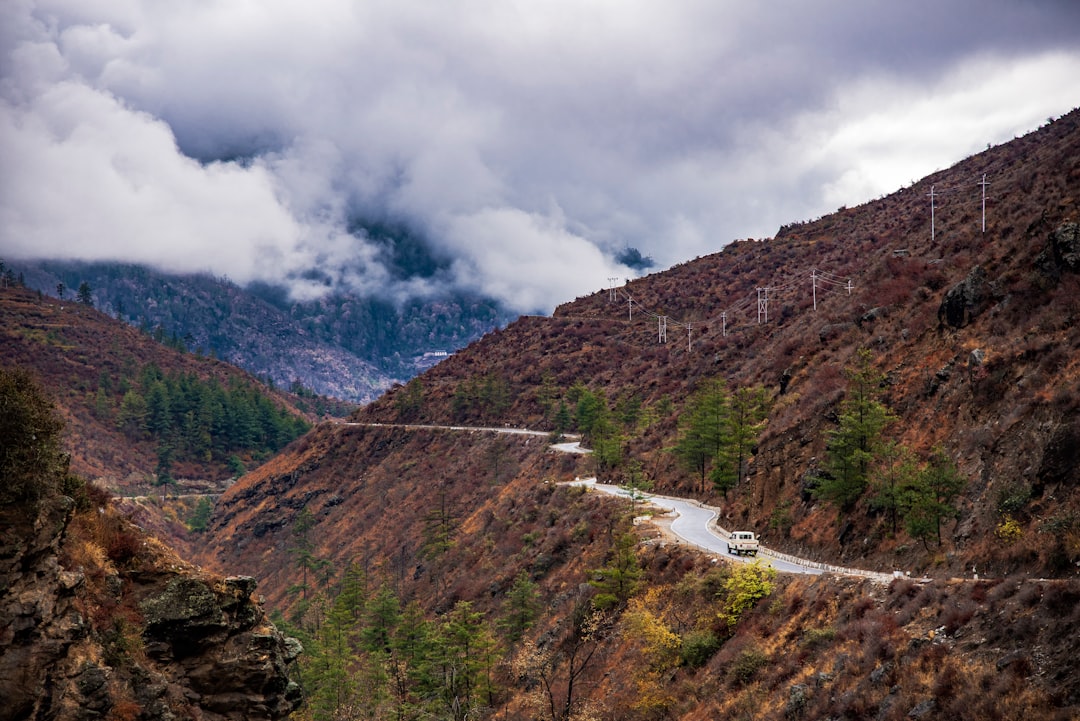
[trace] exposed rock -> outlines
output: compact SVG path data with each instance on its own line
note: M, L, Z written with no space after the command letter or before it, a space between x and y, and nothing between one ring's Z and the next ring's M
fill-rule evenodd
M1080 223L1071 222L1063 224L1048 235L1047 246L1035 261L1036 269L1056 283L1059 279L1062 272L1068 272L1075 273L1080 272Z
M1075 484L1080 478L1080 419L1064 423L1055 428L1044 448L1042 459L1035 477L1040 487L1061 482Z
M135 713L144 721L173 721L182 717L213 721L283 718L300 704L301 688L289 678L287 667L302 651L299 642L282 637L251 598L256 582L250 577L213 578L188 569L164 548L159 553L171 563L159 567L144 560L97 581L96 589L90 589L83 573L61 567L74 503L68 498L49 499L36 509L0 507L0 699L0 721L19 719L98 719ZM82 609L95 609L93 624L78 613Z
M985 270L981 266L977 266L971 270L966 278L947 292L939 308L938 315L939 323L948 325L955 328L962 328L972 321L984 308L990 296Z
M934 699L929 699L921 702L911 709L907 715L908 718L918 719L926 717L931 712L934 710L936 704Z
M870 323L888 315L888 309L885 307L873 307L857 319L856 324L860 327L867 323Z

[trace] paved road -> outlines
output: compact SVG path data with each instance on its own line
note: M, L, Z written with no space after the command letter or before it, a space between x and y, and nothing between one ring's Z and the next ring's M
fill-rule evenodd
M363 423L339 421L331 421L337 425L357 427L374 427L397 428L405 430L419 429L424 430L438 430L480 432L489 432L502 434L521 435L550 438L552 432L508 427L486 427L425 424L381 423ZM577 434L562 434L565 439L581 439ZM590 452L584 450L576 452ZM561 445L572 445L570 444L558 444Z
M710 552L720 554L730 559L745 562L752 562L756 557L731 555L726 552L727 537L731 533L713 523L719 511L692 500L649 494L648 499L656 505L670 509L678 515L671 523L671 531L684 541ZM884 582L891 581L895 575L871 571L834 566L792 556L762 547L758 557L781 572L814 575L830 572L842 575L865 577ZM341 425L460 431L480 431L498 433L550 437L550 432L504 427L484 427L383 423L367 423L337 422ZM553 450L571 453L586 454L592 451L580 446L580 436L565 433L566 442L552 445ZM628 492L617 486L597 483L595 478L574 480L576 485L587 485L599 491L615 495L628 496Z
M756 557L727 554L727 539L731 532L718 526L714 522L718 511L692 500L649 494L646 499L654 505L675 512L678 516L671 522L671 531L682 540L710 552L720 554L734 561L752 562ZM844 575L865 577L884 582L890 581L895 577L891 574L833 566L791 556L762 547L758 557L779 572L809 575L818 575L828 572ZM584 485L605 493L627 497L629 493L621 487L597 483L595 478L574 480L573 485Z

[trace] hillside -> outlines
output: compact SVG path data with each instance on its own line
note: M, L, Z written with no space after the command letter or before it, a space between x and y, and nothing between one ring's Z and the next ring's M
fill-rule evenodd
M330 293L319 299L301 302L290 300L285 289L257 283L245 289L225 279L202 275L172 275L141 266L44 260L11 264L14 272L23 276L27 286L55 296L57 284L63 283L72 299L81 283L88 283L95 306L128 323L226 361L286 389L297 383L319 394L355 403L369 403L396 382L406 380L436 363L435 352L451 352L493 328L506 324L513 316L490 300L461 293L447 293L400 303L345 293ZM410 266L400 270L407 275Z
M576 382L616 403L641 403L647 423L624 434L626 456L638 460L659 491L691 493L726 508L725 517L775 537L768 524L777 512L791 515L781 537L768 540L787 550L874 567L962 571L974 564L1002 574L1033 567L1044 574L1070 573L1080 559L1076 462L1080 439L1077 410L1080 283L1076 261L1080 159L1079 114L1075 112L1039 131L982 153L884 198L810 222L786 226L771 240L734 242L717 253L559 307L551 319L527 318L488 336L370 408L360 410L354 419L442 423L473 421L552 429L555 410ZM961 515L942 559L901 537L883 538L880 520L858 512L839 522L835 510L814 502L807 491L820 467L850 369L860 348L870 349L875 368L886 376L882 402L898 417L887 435L922 458L940 444L967 481ZM689 396L716 377L732 388L761 384L774 402L745 483L725 497L701 487L667 450L676 442L678 417ZM1004 508L1023 525L1023 539L1006 550L988 543ZM462 402L480 377L502 387L499 412ZM985 233L981 232L980 179L989 178ZM769 287L769 301L759 323L758 288ZM931 240L930 187L939 194ZM659 343L659 315L667 316L667 343Z
M465 607L479 614L500 664L486 667L494 687L484 699L444 689L463 712L511 718L1072 718L1080 707L1080 678L1074 670L1080 531L1077 328L1080 294L1076 201L1080 176L1080 111L865 205L782 228L774 239L733 242L721 252L562 305L551 318L527 317L485 337L353 415L354 426L325 423L230 489L218 506L200 561L257 572L270 602L313 638L314 670L332 662L323 620L381 599L378 588L390 589L403 610L414 602L437 628L447 628ZM882 434L917 470L942 457L962 484L940 515L941 541L893 523L872 488L840 507L816 492L830 477L828 440L841 429L860 357L869 358L870 393L892 417ZM557 485L596 472L606 479L699 498L723 509L724 525L754 529L780 550L846 565L932 578L899 578L886 588L841 578L756 580L697 552L670 543L647 525L632 525L625 504ZM674 453L694 402L721 378L729 389L764 387L769 410L734 486L725 494L679 462ZM492 433L365 426L372 421L583 430L598 452L586 458L558 454L533 439ZM377 649L355 642L348 673L307 677L317 699L353 675L389 671ZM531 583L535 611L511 634L504 622ZM365 698L400 711L423 691L403 678L399 696ZM883 479L905 466L874 459ZM354 633L368 634L376 617L360 615ZM981 224L983 173L987 186L985 234ZM308 714L329 719L324 707L312 705Z
M187 527L199 510L247 468L254 467L310 427L310 421L330 410L349 409L349 405L306 394L302 397L269 387L232 365L196 354L180 352L88 306L39 294L20 287L0 287L0 367L29 369L47 389L65 423L65 451L70 454L72 471L121 496L149 496L125 502L139 523L186 551Z

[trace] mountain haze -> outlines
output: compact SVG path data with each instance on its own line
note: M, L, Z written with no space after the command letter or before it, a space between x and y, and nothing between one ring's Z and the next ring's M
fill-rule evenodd
M96 307L128 323L183 342L189 350L212 354L287 389L296 383L316 393L355 403L369 403L396 382L404 382L442 357L431 354L451 352L489 330L506 324L514 316L490 299L454 292L400 301L335 293L304 302L290 300L284 288L257 283L244 289L226 279L202 275L175 275L127 264L37 261L12 264L29 286L55 296L57 284L62 282L72 298L83 281L89 284ZM403 274L428 272L423 259L409 253L407 242L396 253Z

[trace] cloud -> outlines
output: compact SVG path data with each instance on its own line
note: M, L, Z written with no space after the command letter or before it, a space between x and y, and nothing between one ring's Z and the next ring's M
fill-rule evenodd
M367 0L159 3L136 0L14 0L0 8L0 152L6 163L0 186L0 251L6 255L124 259L181 271L206 270L238 280L286 282L303 298L338 285L395 298L456 286L483 291L522 311L543 310L631 273L613 260L625 247L636 247L663 266L717 250L735 237L767 237L781 224L867 200L1066 111L1080 94L1080 53L1070 33L1080 22L1075 3L915 2L726 4L699 0L578 0L574 2ZM353 230L381 222L405 224L446 262L437 275L401 276L378 241Z

